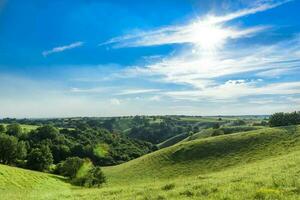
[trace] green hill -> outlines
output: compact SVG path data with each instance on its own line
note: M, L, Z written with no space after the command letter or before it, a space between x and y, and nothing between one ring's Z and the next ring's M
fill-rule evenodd
M107 184L99 189L75 188L64 182L61 177L0 165L0 189L2 194L1 199L104 199L129 199L154 200L177 199L233 199L237 200L244 199L300 199L300 126L295 126L277 128L266 128L252 131L219 136L180 143L117 166L103 168L108 180Z
M172 137L161 143L157 145L159 149L165 148L173 145L183 140L189 136L189 134L185 133L183 133Z
M17 168L4 165L0 165L0 199L52 199L60 199L60 197L64 198L69 196L71 192L71 188L69 184L65 183L63 178L61 177L39 172Z
M163 149L123 164L105 169L105 173L109 174L110 181L114 183L133 182L142 182L146 180L152 181L156 179L168 179L183 176L199 175L224 170L230 167L241 165L272 157L286 154L295 150L300 150L300 127L293 126L284 128L268 128L252 131L214 137L185 142Z

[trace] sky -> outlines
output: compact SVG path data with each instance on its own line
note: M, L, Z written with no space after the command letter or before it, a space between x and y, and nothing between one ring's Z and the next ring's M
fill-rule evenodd
M92 116L157 115L253 115L300 110L300 0L153 0L149 1L129 0L26 0L0 0L0 117L33 118Z

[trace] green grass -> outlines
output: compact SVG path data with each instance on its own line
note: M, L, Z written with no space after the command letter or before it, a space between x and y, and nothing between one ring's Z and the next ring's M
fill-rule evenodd
M34 130L38 128L40 126L34 125L30 125L20 124L23 130L23 131L27 132L31 132L29 131ZM6 127L6 126L10 124L2 124Z
M189 136L189 134L185 133L183 133L172 137L157 145L159 149L165 148L173 145L183 140Z
M225 126L220 128L225 134L228 134L240 132L244 132L248 131L261 129L265 127L259 126ZM207 138L212 136L215 130L212 128L208 128L210 129L204 129L197 133L196 133L189 137L183 140L184 141L189 141L194 140Z
M267 128L246 132L201 139L182 143L166 148L117 166L103 168L108 181L102 188L92 189L73 187L65 182L59 177L0 165L0 183L1 199L103 199L107 200L120 199L129 200L136 199L147 200L182 199L212 199L216 200L265 199L300 199L300 127L292 126L280 128Z
M71 188L69 184L65 183L63 177L56 176L49 174L32 171L3 165L0 165L0 199L59 199L60 195L63 198L68 196L71 192Z

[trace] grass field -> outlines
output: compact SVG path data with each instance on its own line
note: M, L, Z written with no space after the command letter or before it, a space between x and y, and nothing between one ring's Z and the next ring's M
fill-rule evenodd
M33 125L29 125L21 124L22 129L26 132L28 132L32 130L34 130L40 126ZM2 124L5 126L10 125L8 124Z
M102 188L92 189L74 187L65 182L61 177L0 165L0 183L1 199L109 199L126 199L130 200L137 199L145 200L184 199L218 199L228 200L233 199L237 200L244 199L300 199L300 126L295 126L279 128L267 128L251 131L196 140L182 143L166 148L117 166L102 168L107 177L107 182Z

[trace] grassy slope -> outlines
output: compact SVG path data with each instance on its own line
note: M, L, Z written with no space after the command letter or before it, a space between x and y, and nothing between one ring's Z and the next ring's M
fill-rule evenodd
M3 165L0 165L0 199L60 199L60 197L68 197L71 192L71 188L69 184L65 183L61 177L56 176L49 174L27 170L22 169Z
M107 185L100 189L81 189L75 188L61 181L57 177L45 174L18 169L0 165L0 188L5 194L4 199L29 199L21 197L30 197L30 199L52 199L88 199L154 199L158 200L169 199L259 199L300 199L300 127L287 127L285 128L270 128L253 131L197 140L180 144L166 148L118 166L103 168L108 180Z
M225 134L230 134L239 132L243 132L260 129L266 127L258 126L226 126L219 129L224 130ZM210 137L212 137L212 135L214 131L214 129L210 128L208 129L204 129L197 133L196 133L189 137L183 140L184 142L193 140L202 139Z
M105 171L108 175L110 182L117 184L121 184L131 182L144 182L145 180L152 181L159 179L168 179L181 176L187 176L203 174L223 170L226 168L253 162L274 156L282 155L300 148L300 127L290 127L288 128L269 128L241 133L226 135L181 143L144 156L118 166L105 168Z
M172 137L157 145L159 149L165 148L173 145L183 140L188 137L188 134L187 133L183 133Z

